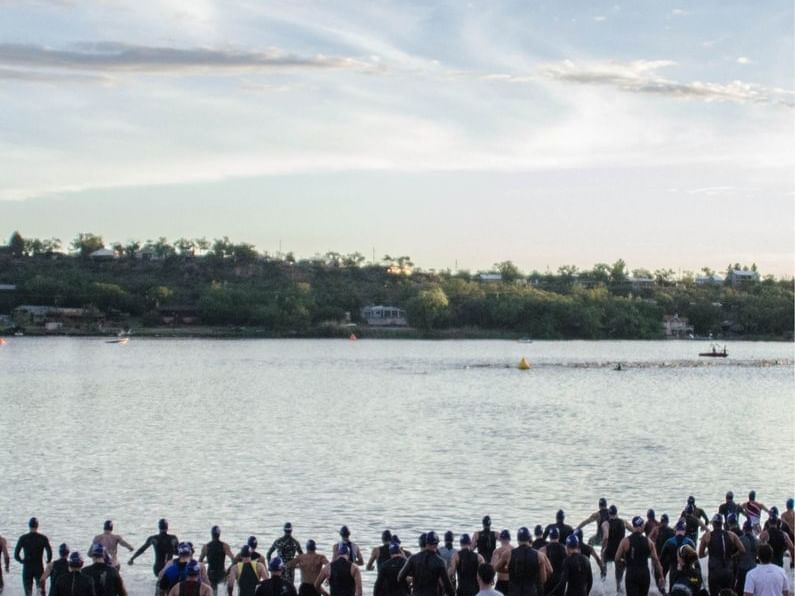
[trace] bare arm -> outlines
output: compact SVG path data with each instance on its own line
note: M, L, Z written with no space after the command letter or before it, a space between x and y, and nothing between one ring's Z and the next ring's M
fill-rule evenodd
M234 562L234 554L232 551L230 546L226 543L224 543L224 550L225 554L230 560L230 561Z
M539 552L538 556L539 566L539 580L542 585L546 584L547 580L552 574L552 568L551 564L549 560L544 553Z
M615 561L621 561L624 555L628 548L629 542L628 537L623 538L618 547L615 557Z
M370 571L373 570L375 561L377 560L379 553L379 549L380 548L376 547L372 549L371 554L366 566L366 570Z
M325 565L317 577L314 584L315 589L323 596L330 596L323 586L323 584L330 574L330 570L329 565Z
M361 574L360 569L356 566L352 566L351 569L355 584L355 596L362 596L362 585Z
M227 590L228 596L233 596L234 586L237 574L237 566L233 565L230 570L228 574L227 581Z
M7 542L4 538L0 538L0 547L5 565L6 572L8 573L9 571L10 560Z
M711 533L708 531L703 534L703 535L699 543L698 550L698 557L703 558L706 554L706 548L708 543L711 536Z
M200 563L204 562L205 559L207 555L207 548L206 544L204 545L203 545L201 550L200 552L199 561Z
M46 567L40 579L39 583L39 587L42 594L46 594L46 582L52 573L53 565L51 562Z
M744 546L741 541L734 532L727 532L732 542L737 550L737 554L740 555L745 554L746 551Z
M599 516L599 512L594 512L594 513L584 520L579 524L576 527L576 529L580 529L598 520Z
M126 548L130 551L133 551L134 549L129 543L120 536L119 535L118 543Z
M655 544L651 540L647 539L648 541L652 559L653 559L655 567L660 578L664 577L663 573L663 569L656 550Z
M353 544L352 546L356 552L356 560L353 562L357 565L363 565L364 561L361 553L361 549L357 545ZM356 596L360 596L360 593L359 595Z
M609 523L606 521L602 523L602 534L601 555L604 560L605 553L609 539L610 534L609 527Z
M458 555L458 551L453 554L450 563L450 565L447 570L448 576L453 580L454 580L459 559Z
M263 581L269 578L269 574L264 564L258 562L257 567L258 575L260 580Z

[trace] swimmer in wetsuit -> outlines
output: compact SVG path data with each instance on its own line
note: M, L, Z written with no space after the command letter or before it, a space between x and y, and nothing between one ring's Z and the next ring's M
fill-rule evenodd
M502 556L504 552L510 552L513 548L511 544L511 536L509 530L503 529L499 535L499 540L500 546L494 551L490 564L493 568ZM496 590L506 595L509 588L509 577L506 571L497 574Z
M482 555L485 561L490 561L493 553L497 545L497 532L491 530L491 519L489 515L482 517L482 529L473 533L472 540L479 555Z
M618 517L618 511L616 505L611 505L608 510L608 520L602 523L602 550L601 555L604 563L603 572L603 577L606 572L607 564L611 562L614 563L614 571L617 591L620 587L624 572L624 566L622 561L616 556L619 546L624 538L627 529L632 527L626 521Z
M376 565L380 569L380 565L390 559L389 548L392 542L392 535L391 530L387 529L382 532L382 545L372 549L371 554L366 566L366 571L372 571Z
M477 575L477 568L486 561L481 554L473 552L471 537L465 533L460 537L460 550L452 556L449 572L451 579L455 576L457 587L456 592L457 596L474 596L478 592Z
M211 527L211 541L203 545L199 558L199 563L203 563L207 559L207 574L209 579L213 594L217 594L218 589L217 586L225 581L226 569L225 562L228 557L233 564L235 558L230 546L227 543L220 540L221 531L218 525Z
M409 577L412 577L412 596L440 596L442 589L447 596L454 596L455 591L449 578L444 562L437 554L439 539L434 531L430 531L425 536L425 546L422 551L411 556L406 562L398 575L398 581L402 581Z
M566 596L589 596L593 583L593 577L590 562L580 551L581 543L575 533L566 539L566 557L563 562L558 584L553 592Z
M49 594L52 595L55 584L60 577L68 572L68 558L70 550L67 544L63 543L58 548L59 558L51 562L47 565L41 578L39 586L42 596L46 593L46 582L50 580L50 587Z
M568 536L572 534L573 530L569 525L565 524L565 513L562 509L557 511L556 516L556 522L547 526L544 531L543 536L546 539L549 535L550 530L555 527L558 531L559 540L562 544Z
M373 596L408 596L410 592L409 586L405 578L401 581L397 579L406 561L399 544L395 543L389 544L390 559L380 565L378 572L378 576L374 585Z
M363 565L364 563L361 551L358 545L352 542L350 538L351 534L349 528L346 526L342 526L339 531L339 534L341 539L340 543L334 545L332 552L332 562L334 562L338 556L339 545L345 544L348 548L350 563L357 565Z
M531 537L528 528L523 527L518 530L517 535L518 546L510 551L503 552L495 568L497 572L507 571L509 575L509 588L507 596L538 596L540 587L544 586L552 573L552 567L545 554L531 547L530 542Z
M316 579L313 587L323 596L362 596L362 588L361 573L358 567L350 561L350 551L348 545L340 542L336 547L336 557L332 562L325 565ZM329 587L329 591L325 591L324 584L327 580ZM444 563L439 559L440 565Z
M22 565L22 573L23 589L25 596L31 596L34 582L39 586L41 577L44 571L43 558L46 552L46 563L49 564L52 560L52 550L48 538L38 531L39 525L37 518L33 517L29 520L29 532L19 538L14 553L14 559Z
M579 524L576 527L581 529L590 524L596 522L597 524L597 528L596 535L591 537L588 541L588 545L601 545L602 539L603 523L607 521L609 516L607 500L603 497L598 500L598 510L593 513Z
M5 538L0 535L0 555L3 559L6 574L8 574L10 570L10 560L7 542ZM2 593L4 586L2 567L0 567L0 593Z
M651 579L648 566L649 558L653 562L657 577L662 577L663 571L654 545L643 533L644 519L637 515L632 521L632 534L622 539L615 557L615 561L624 561L626 570L625 587L627 596L647 596ZM661 581L658 585L661 592L665 589Z
M146 541L132 556L127 563L132 566L136 558L152 546L154 551L153 575L158 576L167 563L175 556L179 542L176 536L168 533L168 521L162 517L158 522L159 533L149 537Z

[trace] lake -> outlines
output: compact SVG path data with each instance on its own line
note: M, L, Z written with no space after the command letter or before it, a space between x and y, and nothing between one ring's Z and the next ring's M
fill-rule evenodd
M565 342L348 340L176 340L132 338L128 345L108 344L97 338L11 338L0 350L0 445L1 449L0 532L13 546L34 514L55 547L62 541L83 552L108 518L115 521L116 531L137 547L156 530L157 519L165 516L180 539L206 543L211 525L220 524L224 539L236 549L253 533L265 551L287 520L293 523L297 540L316 539L321 552L329 553L340 525L348 524L353 538L368 554L388 526L412 549L421 530L474 532L487 512L497 529L550 523L561 506L573 526L596 509L597 498L604 495L627 519L648 509L678 515L690 493L710 515L730 489L740 498L755 488L762 503L780 508L795 489L792 343L730 343L728 359L699 359L704 342L569 341ZM131 595L152 593L151 550L122 570ZM13 565L5 594L21 594L18 565ZM533 364L528 372L515 367L523 355ZM376 574L365 572L366 595Z

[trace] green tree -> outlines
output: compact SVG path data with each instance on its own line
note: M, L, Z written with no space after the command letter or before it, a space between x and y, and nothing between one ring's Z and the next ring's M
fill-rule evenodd
M615 284L621 283L627 280L627 268L625 263L623 259L619 259L610 266L610 281Z
M19 232L15 231L11 236L8 243L8 246L12 256L17 258L22 257L25 253L25 241Z
M449 304L449 300L443 289L439 285L431 288L420 290L416 296L409 301L407 311L412 324L422 329L429 330L443 323L446 318Z
M508 260L494 264L494 268L499 271L502 277L503 282L510 283L523 277L522 273L512 261Z
M174 248L169 243L166 237L159 237L157 241L153 244L153 248L156 255L161 258L166 258L171 256L175 254Z
M233 246L232 250L233 252L232 256L236 262L244 263L248 263L256 261L259 255L254 246L248 243L241 243Z
M141 243L138 241L132 240L134 241L130 241L124 246L123 253L127 258L134 258L138 252L141 248Z
M186 238L180 238L174 242L174 246L181 256L193 256L195 253L196 244L193 240Z
M72 249L78 253L81 258L87 258L91 253L104 248L104 243L102 237L91 233L79 233L77 237L72 241L71 245Z

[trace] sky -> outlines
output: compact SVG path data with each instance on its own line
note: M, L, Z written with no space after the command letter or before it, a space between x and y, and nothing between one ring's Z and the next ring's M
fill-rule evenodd
M499 0L415 1L114 0L3 0L0 4L0 239L19 229L23 236L71 239L79 232L95 232L112 241L230 236L272 253L281 249L303 257L326 252L407 255L424 268L489 269L495 261L512 260L526 271L625 260L631 268L724 269L729 262L756 263L762 272L791 277L795 244L795 121L793 7L791 0L638 0L623 3L576 0L545 2Z

